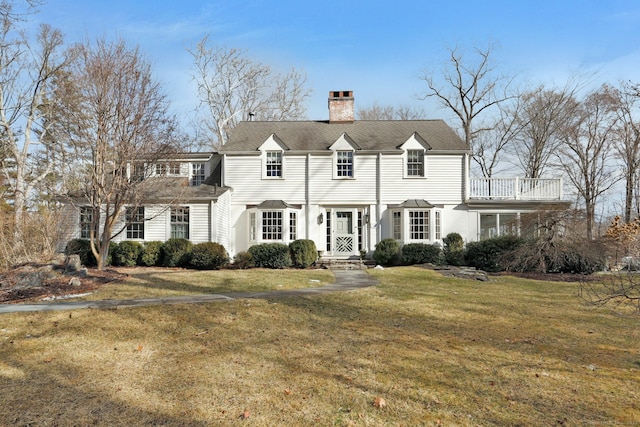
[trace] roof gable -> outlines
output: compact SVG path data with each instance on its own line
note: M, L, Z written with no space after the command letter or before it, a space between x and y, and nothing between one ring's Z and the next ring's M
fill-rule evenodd
M290 149L280 140L276 134L272 134L256 149L262 151L286 151Z
M416 132L410 136L411 137L398 147L403 150L419 150L423 149L426 150L430 150L431 146Z
M348 150L360 150L360 148L357 144L347 133L343 133L335 142L327 148L333 151Z

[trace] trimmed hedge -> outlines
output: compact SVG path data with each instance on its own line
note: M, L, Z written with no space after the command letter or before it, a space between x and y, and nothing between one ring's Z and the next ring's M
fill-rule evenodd
M113 250L113 261L114 265L119 266L125 266L132 267L137 265L139 258L142 253L144 248L142 244L136 241L121 241Z
M489 272L496 272L503 271L507 268L508 262L507 255L514 252L525 242L524 239L514 236L506 235L476 242L471 242L467 244L467 250L465 256L466 265Z
M373 254L373 258L378 264L385 265L390 265L397 264L400 256L399 245L395 239L391 238L386 238L377 243Z
M206 242L195 244L192 248L189 255L189 266L199 269L205 269L209 270L214 269L218 269L228 264L229 258L227 251L223 246L215 242Z
M262 244L251 246L248 251L251 255L255 266L259 267L277 269L288 268L292 265L289 247L287 245L279 243L266 243Z
M456 266L460 266L464 264L464 258L465 254L464 241L462 237L459 233L454 232L448 234L443 240L444 247L443 250L444 258L444 262L448 265Z
M234 256L233 265L234 268L242 269L246 269L254 267L254 263L252 255L246 251L241 251Z
M162 248L164 243L160 241L148 241L144 243L143 248L138 261L139 265L146 266L155 266L160 265L161 260Z
M161 249L161 265L168 267L183 267L188 265L189 258L189 254L193 246L193 245L189 240L181 238L171 238L164 243Z
M404 265L410 265L430 263L433 264L441 264L442 252L440 245L437 243L432 244L418 243L410 243L403 246L401 250L401 260Z
M306 268L312 265L316 262L318 255L317 249L314 240L300 239L290 243L289 246L292 264L294 266L300 268Z

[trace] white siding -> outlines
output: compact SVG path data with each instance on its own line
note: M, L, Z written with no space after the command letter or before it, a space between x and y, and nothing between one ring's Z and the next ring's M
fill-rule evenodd
M227 191L219 197L217 202L214 204L215 234L213 240L224 246L227 251L231 253L230 248L230 224L229 220L230 214L230 204L231 192Z
M210 204L208 203L189 204L189 217L190 227L189 240L194 243L206 242L210 241Z

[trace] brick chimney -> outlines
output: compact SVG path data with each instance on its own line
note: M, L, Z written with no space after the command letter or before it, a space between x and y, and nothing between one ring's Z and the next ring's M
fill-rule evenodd
M354 100L352 91L330 91L328 100L329 114L329 123L353 123L354 119Z

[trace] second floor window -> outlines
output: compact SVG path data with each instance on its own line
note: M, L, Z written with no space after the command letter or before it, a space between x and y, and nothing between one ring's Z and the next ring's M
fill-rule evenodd
M424 177L424 150L407 150L407 176L414 177Z
M268 151L266 154L266 177L282 177L282 153L274 151Z
M336 177L353 177L353 151L338 151L336 154Z
M192 166L192 172L191 185L194 186L198 186L202 184L205 180L205 164L203 163L193 163Z
M91 230L94 225L94 212L92 207L88 207L80 207L80 220L79 218L80 226L80 239L90 239L90 234Z

